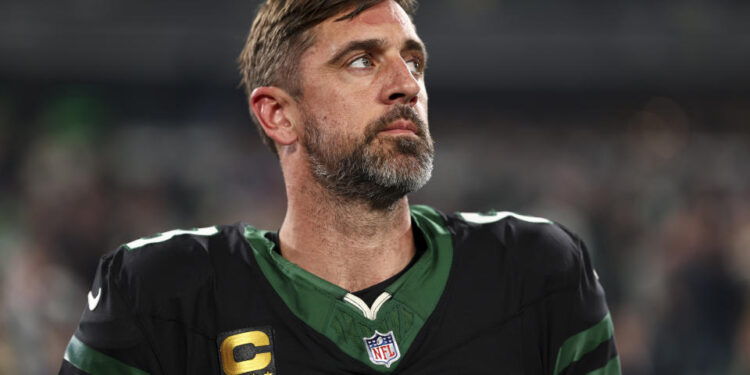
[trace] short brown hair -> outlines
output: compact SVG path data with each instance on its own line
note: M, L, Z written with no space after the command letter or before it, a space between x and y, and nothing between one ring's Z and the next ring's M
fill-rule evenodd
M313 44L314 36L307 31L326 20L348 9L353 11L336 20L352 19L359 13L385 0L268 0L260 5L245 44L238 61L244 87L248 98L256 87L273 86L282 88L296 99L302 95L301 86L298 77L298 65L301 55ZM265 134L258 120L251 111L252 117L264 142L273 152L277 153L273 140ZM417 7L417 0L394 0L412 17Z

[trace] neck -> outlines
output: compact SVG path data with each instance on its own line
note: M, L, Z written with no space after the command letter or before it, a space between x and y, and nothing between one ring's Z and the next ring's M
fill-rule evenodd
M387 210L373 210L367 202L349 201L334 197L317 183L309 180L304 183L296 184L285 178L288 201L287 211L279 235L282 254L286 259L321 278L350 291L360 290L383 281L396 274L409 264L415 253L411 221L407 198L403 198Z

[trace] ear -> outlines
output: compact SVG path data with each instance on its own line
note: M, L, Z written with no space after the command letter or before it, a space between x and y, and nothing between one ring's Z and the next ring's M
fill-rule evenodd
M272 86L265 86L254 89L249 100L251 109L258 120L264 131L269 137L282 146L289 145L297 141L298 137L294 125L297 119L296 103L291 96L282 89Z

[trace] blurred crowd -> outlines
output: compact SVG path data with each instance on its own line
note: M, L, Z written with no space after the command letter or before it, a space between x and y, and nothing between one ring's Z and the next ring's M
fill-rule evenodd
M427 203L445 212L507 210L554 219L580 234L587 243L609 298L624 374L750 374L750 298L750 99L637 95L607 99L596 95L571 99L561 104L550 98L515 99L516 105L502 105L502 96L478 104L432 105L430 122L437 149L434 177L425 189L411 196L411 203ZM286 205L277 160L261 143L249 119L239 91L221 96L191 88L187 95L176 89L123 103L116 88L59 85L20 94L9 88L0 91L0 374L54 374L85 305L86 296L99 256L127 241L174 228L188 228L244 221L265 229L278 229Z

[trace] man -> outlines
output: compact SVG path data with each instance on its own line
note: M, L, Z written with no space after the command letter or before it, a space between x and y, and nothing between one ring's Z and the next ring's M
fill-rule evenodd
M411 20L415 1L269 0L259 10L240 60L251 111L267 144L277 153L283 173L288 201L286 216L278 233L263 231L244 224L172 231L131 242L102 258L81 322L66 351L61 373L68 374L480 374L619 374L619 367L607 305L583 244L577 237L548 220L507 213L445 215L427 206L409 207L406 195L424 185L431 175L433 146L427 125L427 96L423 79L427 54Z

